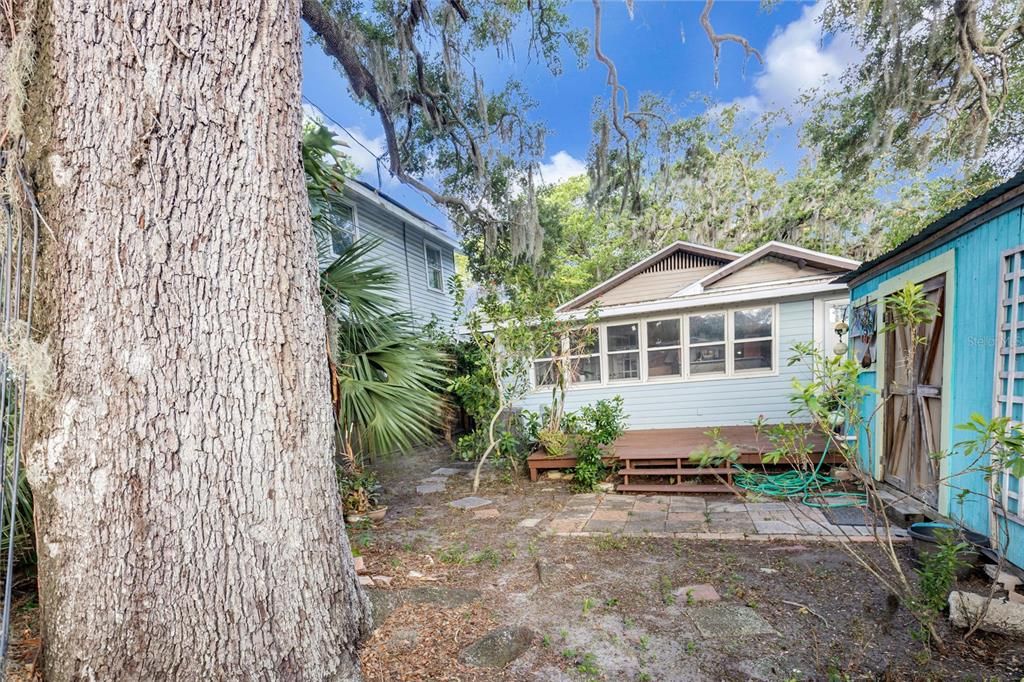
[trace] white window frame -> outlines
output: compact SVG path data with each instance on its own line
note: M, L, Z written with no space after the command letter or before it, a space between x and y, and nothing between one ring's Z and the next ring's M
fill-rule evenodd
M662 316L641 319L641 346L642 350L641 365L641 375L644 383L663 383L684 380L686 375L686 358L684 352L685 345L684 338L684 332L685 323L682 315L668 316ZM648 342L648 323L671 321L678 321L679 343L674 346L662 346L652 349L656 351L678 350L680 358L680 372L676 375L672 375L651 377L649 373L649 355L652 350Z
M729 378L730 374L730 342L729 344L731 311L727 309L716 309L689 313L684 316L684 336L685 340L684 375L688 380L695 381L719 380ZM690 342L690 318L697 316L708 316L711 315L724 315L723 336L722 341L713 341L694 344ZM713 373L695 373L691 372L690 349L714 346L724 346L724 361L725 367L723 372Z
M432 291L445 293L444 282L444 253L440 246L428 240L423 240L423 247L425 270L427 288ZM433 285L431 276L432 272L432 268L429 257L429 249L437 250L438 258L438 270L440 273L441 286L437 287Z
M629 317L604 321L598 324L599 355L600 359L601 382L569 382L566 387L570 390L580 390L633 385L700 382L770 377L779 375L780 342L779 338L780 310L778 303L768 303L761 305L748 305L688 311L674 316ZM743 342L770 340L772 344L772 367L735 371L734 313L738 311L757 309L769 307L772 311L772 336L739 340ZM690 370L689 354L691 346L689 339L689 328L691 315L725 314L725 373L705 374L693 374ZM649 377L647 323L678 318L681 322L681 343L679 347L682 364L682 374L678 376L660 377ZM608 352L607 327L621 325L638 324L639 349ZM634 379L610 379L608 355L639 352L639 377ZM535 391L550 390L550 385L537 386L535 372L531 364L531 383ZM542 358L533 358L532 361L551 359L553 355ZM709 342L697 346L718 344L720 342Z
M575 360L597 357L600 376L599 381L575 381L570 376L566 385L569 387L575 386L584 387L596 387L604 384L606 380L606 371L603 359L604 340L602 339L600 329L597 329L593 331L596 335L598 348L596 353L571 354L567 356L570 364ZM562 339L564 351L569 351L573 350L567 345L571 343L571 332Z
M1024 355L1024 346L1017 344L1018 336L1017 329L1024 324L1018 308L1024 303L1024 244L1001 253L998 285L997 330L995 341L994 386L994 408L996 417L1007 417L1014 421L1014 405L1024 403L1024 396L1015 395L1015 381L1020 377L1015 368L1017 356ZM1017 479L1017 492L1011 492L1010 487L1012 475L1009 470L1004 470L1000 478L1001 503L1007 517L1019 523L1024 523L1024 479ZM1017 512L1010 511L1010 501L1016 502ZM1004 356L1007 361L1007 370L1003 372L1002 367ZM1001 391L1002 382L1005 378L1007 388L1006 392ZM1004 289L1009 284L1009 296L1004 295ZM1007 267L1011 259L1014 265Z
M642 336L643 321L638 319L629 319L625 320L609 322L602 325L603 344L601 348L602 362L602 382L607 385L635 384L644 382L643 360L644 350L644 340ZM633 325L637 325L637 349L610 351L608 340L608 328ZM618 379L611 379L609 359L611 355L622 355L637 353L637 378L630 377Z
M358 209L355 203L344 199L338 199L333 202L350 209L352 216L352 241L353 243L359 239L360 233L360 229L358 213ZM337 226L333 220L331 220L331 228L330 243L331 251L335 258L340 257L343 253L335 250L334 235Z
M744 306L730 309L729 318L727 325L728 338L727 351L728 358L727 366L731 376L741 377L773 374L777 366L777 351L776 330L777 306L773 305ZM758 309L759 308L769 308L771 312L771 330L768 336L737 339L735 335L735 314L742 311ZM735 369L736 349L737 343L753 343L763 341L770 341L772 345L771 350L771 368L756 368L740 370Z
M602 350L603 346L602 331L599 327L593 330L597 336L598 352L594 353L573 354L566 356L570 363L574 360L597 357L601 379L597 381L588 381L582 382L573 380L570 376L566 383L566 388L579 387L596 387L604 385L606 376L606 370ZM536 362L553 361L560 356L570 350L569 346L571 339L569 335L562 335L559 340L560 350L558 354L552 354L531 358L529 370L531 388L535 391L549 391L557 384L541 384L537 383Z

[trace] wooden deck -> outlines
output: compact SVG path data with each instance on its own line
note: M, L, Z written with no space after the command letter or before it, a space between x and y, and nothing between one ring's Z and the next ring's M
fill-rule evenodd
M683 428L627 431L614 445L614 457L607 459L620 463L618 490L625 492L648 492L711 493L732 491L731 481L732 469L726 466L702 467L691 456L714 443L709 428ZM749 465L763 464L763 455L773 449L771 442L752 425L719 427L719 437L739 449L739 463ZM539 451L528 458L531 480L537 480L540 469L570 469L576 462L572 456L553 458ZM815 458L824 452L828 437L823 433L814 431L809 438L809 445ZM842 454L829 452L826 463L842 463Z

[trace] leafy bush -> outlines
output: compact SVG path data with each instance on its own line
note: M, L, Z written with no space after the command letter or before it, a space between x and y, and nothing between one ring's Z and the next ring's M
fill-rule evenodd
M577 415L566 415L573 428L572 439L575 445L576 463L574 470L574 487L581 491L592 491L605 477L607 473L603 458L607 449L625 432L625 419L622 396L616 396L609 400L599 400L595 404L584 406Z
M971 546L966 542L958 539L954 531L936 532L937 546L935 552L923 553L919 558L921 565L917 572L920 578L919 586L921 606L936 613L941 613L947 604L948 596L956 580L957 571L968 565L961 557L963 552L970 550Z
M623 398L618 395L609 400L602 399L591 405L583 406L580 411L580 416L590 438L597 444L603 446L609 446L624 434L625 426L625 418L623 406Z

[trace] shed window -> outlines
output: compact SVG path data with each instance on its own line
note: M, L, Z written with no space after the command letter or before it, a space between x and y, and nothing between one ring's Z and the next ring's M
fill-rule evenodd
M646 322L648 377L652 378L681 376L682 369L681 360L681 345L680 318L671 319L650 321Z
M609 380L614 381L640 379L640 358L639 323L629 323L620 325L609 325L606 329Z
M444 279L442 261L442 251L437 247L428 243L425 246L425 257L428 287L433 290L444 291Z
M997 351L995 367L996 403L997 416L1006 417L1019 426L1024 420L1024 339L1020 330L1024 322L1024 248L1024 244L1003 253L999 289L999 302L997 336ZM1019 521L1024 521L1024 505L1020 480L1006 468L1002 474L1000 496L1006 513Z

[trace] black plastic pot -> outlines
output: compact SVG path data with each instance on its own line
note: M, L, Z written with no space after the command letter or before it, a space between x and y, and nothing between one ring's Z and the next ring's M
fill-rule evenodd
M958 556L965 566L958 571L958 577L966 577L981 561L981 549L990 547L990 540L984 535L948 524L932 522L913 523L908 530L911 539L915 562L920 565L922 556L937 552L943 535L952 534L958 541L962 540L973 547L960 551Z

